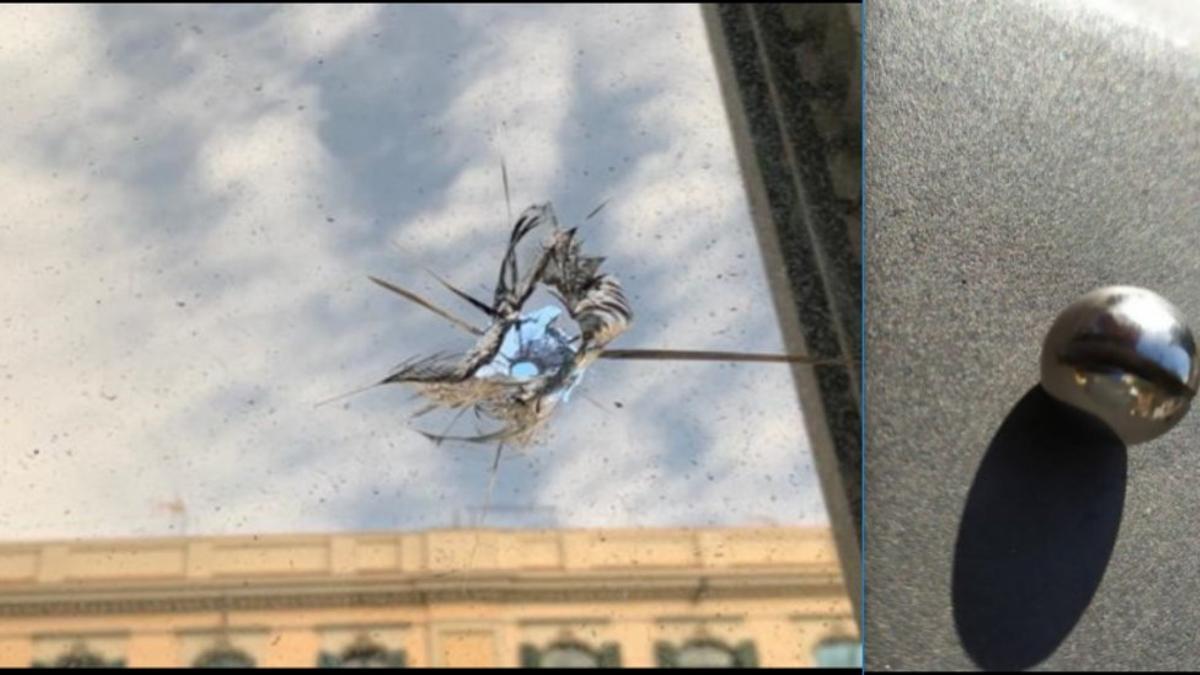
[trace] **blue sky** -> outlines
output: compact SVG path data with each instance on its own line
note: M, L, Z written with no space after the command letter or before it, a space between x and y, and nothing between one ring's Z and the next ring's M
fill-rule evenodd
M0 535L6 539L446 527L466 520L487 486L490 451L472 446L435 446L406 426L417 405L403 389L377 389L335 405L313 408L317 401L375 380L405 358L470 343L454 327L368 282L373 273L471 316L421 269L427 266L469 290L487 296L508 236L499 161L507 162L514 209L550 200L564 225L580 224L587 251L608 257L604 269L621 277L638 317L613 347L783 350L700 15L697 6L482 7L426 6L9 6L0 9L0 146L9 150L0 169L0 323L0 443L3 447ZM536 446L502 464L489 525L636 526L826 523L790 374L782 365L601 362L595 365ZM161 506L178 498L186 507L186 521ZM584 224L583 217L608 198L606 209Z

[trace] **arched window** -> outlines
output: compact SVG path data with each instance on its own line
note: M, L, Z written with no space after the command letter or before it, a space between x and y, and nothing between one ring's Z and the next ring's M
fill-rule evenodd
M695 644L686 646L679 650L677 661L678 667L735 667L735 657L732 651L712 644Z
M582 667L599 667L599 659L597 655L581 647L572 645L557 645L546 649L542 654L542 667L556 668L563 667L577 668Z
M406 653L402 650L389 651L382 645L370 639L368 635L362 633L338 655L328 652L321 652L318 658L318 667L375 668L402 667L406 666Z
M31 665L35 668L43 668L47 667L58 668L84 668L107 667L125 667L124 660L120 659L109 661L99 654L91 650L82 642L77 642L66 651L51 662L34 661Z
M818 667L826 667L835 668L842 667L857 668L861 667L861 644L858 640L850 638L829 638L818 644L814 651L814 659Z
M244 651L237 648L226 640L221 640L218 644L198 656L193 663L193 667L223 668L246 667L252 667L256 665L254 659Z
M732 647L718 640L710 638L695 638L678 647L666 642L659 642L656 646L657 661L660 667L678 667L691 668L695 667L736 668L758 667L757 650L752 641L744 641Z
M528 643L521 646L521 663L522 667L563 668L596 668L620 666L620 655L619 646L615 643L606 643L595 650L578 641L567 639L560 639L541 649Z

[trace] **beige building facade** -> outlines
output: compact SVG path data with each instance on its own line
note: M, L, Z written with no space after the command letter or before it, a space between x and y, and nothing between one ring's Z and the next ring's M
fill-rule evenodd
M0 544L0 666L61 665L164 666L208 665L291 666L542 666L567 665L656 666L718 665L749 666L858 665L858 628L828 528L760 528L568 530L456 530L44 542Z

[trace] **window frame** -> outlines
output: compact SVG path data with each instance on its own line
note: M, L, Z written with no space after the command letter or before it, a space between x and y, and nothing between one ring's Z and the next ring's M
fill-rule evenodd
M520 666L527 668L543 668L542 662L549 651L557 649L572 649L584 652L593 658L597 668L612 668L621 667L620 645L615 642L605 642L594 648L576 638L560 638L552 641L539 648L535 644L526 642L520 645Z
M407 667L407 653L405 649L389 650L386 646L370 637L366 632L358 634L350 643L337 653L323 649L318 653L317 667L328 668L352 667L345 664L350 658L362 658L363 654L370 652L373 657L377 655L381 660L379 667L390 668L400 668Z
M31 664L30 668L127 668L125 660L121 658L106 660L102 654L89 648L85 642L81 640L74 643L52 661L34 660ZM73 659L81 661L72 664Z
M680 657L686 649L699 647L712 647L727 653L732 657L732 668L755 668L759 667L757 650L753 640L744 640L732 645L716 638L710 637L698 637L689 639L678 645L667 641L658 641L655 645L655 655L657 667L668 668L688 667L680 665Z
M246 667L253 668L257 667L257 660L248 652L236 646L226 639L221 639L211 647L201 652L193 660L189 667L197 668ZM226 665L219 665L215 663L219 658L241 657L245 662L236 666Z

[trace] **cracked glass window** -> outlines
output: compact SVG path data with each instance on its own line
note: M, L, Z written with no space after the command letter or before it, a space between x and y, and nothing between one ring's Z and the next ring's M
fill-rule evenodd
M732 644L754 641L762 665L806 665L829 631L857 632L809 431L826 413L803 402L818 372L848 372L858 354L807 341L786 284L747 173L753 147L735 80L721 75L729 50L749 49L721 31L720 18L699 6L186 5L182 6L12 6L0 8L0 82L11 105L1 106L0 225L0 443L6 451L0 504L1 664L31 664L36 631L68 634L101 624L124 637L113 657L131 665L182 665L196 657L190 633L240 636L236 653L260 666L309 665L345 647L322 636L381 631L380 645L413 665L517 665L522 644L550 644L564 633L586 645L619 645L623 665L654 665L653 644L715 634ZM838 6L838 18L783 37L800 41L852 22L859 9ZM588 655L560 649L545 662L572 664ZM69 603L55 593L68 583L85 591ZM820 47L787 46L816 63ZM32 612L48 619L34 627L19 618ZM172 633L153 629L166 612Z

